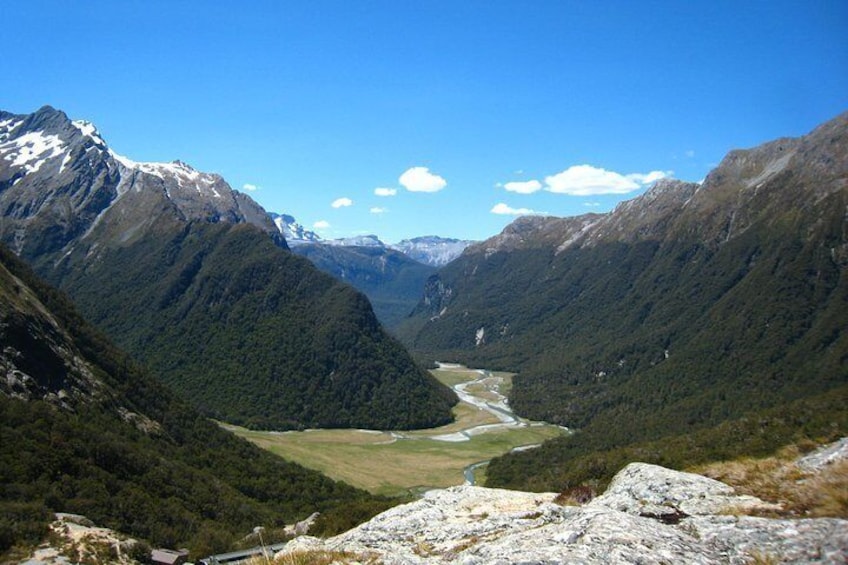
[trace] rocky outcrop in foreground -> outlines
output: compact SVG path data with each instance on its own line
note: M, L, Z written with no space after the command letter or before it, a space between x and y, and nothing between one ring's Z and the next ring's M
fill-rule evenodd
M848 521L830 518L810 519L771 519L748 515L774 510L775 506L754 497L736 495L732 487L707 477L635 462L620 471L604 494L582 506L565 506L555 503L556 493L539 494L465 486L429 492L421 500L391 509L343 535L324 540L304 536L295 540L276 558L285 562L295 554L308 551L332 552L342 560L390 563L460 563L464 564L531 563L704 563L845 563L848 559Z

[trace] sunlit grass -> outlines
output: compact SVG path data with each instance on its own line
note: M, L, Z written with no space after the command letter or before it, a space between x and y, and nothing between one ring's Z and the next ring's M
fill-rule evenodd
M397 495L433 488L464 484L464 469L469 465L501 455L516 447L540 443L563 433L561 428L544 425L506 429L500 428L475 435L469 441L449 442L430 439L431 436L449 434L481 425L497 423L497 419L488 412L466 403L460 403L454 409L456 422L440 428L404 433L404 438L398 439L390 432L378 432L358 430L314 430L302 432L260 432L223 424L228 429L265 449L336 479L378 494ZM434 375L445 384L466 382L480 378L478 371L464 369L434 370ZM486 471L481 468L476 474L479 481Z
M518 446L540 443L562 433L560 429L552 426L543 426L501 430L484 433L462 442L447 442L423 438L394 440L389 433L376 434L354 430L324 430L280 433L252 431L232 426L225 426L237 434L272 452L337 479L378 494L395 495L426 488L445 487L464 483L463 472L466 466L498 456Z
M798 446L788 446L772 457L760 458L744 458L699 466L692 471L714 478L734 487L738 493L752 495L769 502L781 504L784 509L776 515L791 516L848 518L848 460L829 465L816 474L811 474L796 466L795 461L802 452Z

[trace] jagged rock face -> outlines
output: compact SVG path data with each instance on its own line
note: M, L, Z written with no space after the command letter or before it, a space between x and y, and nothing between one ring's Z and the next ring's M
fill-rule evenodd
M93 125L84 121L72 121L62 112L46 106L31 115L17 115L0 111L0 209L4 213L0 225L0 237L20 255L29 259L49 253L67 252L66 247L84 239L89 245L130 241L151 229L161 219L168 216L187 221L250 223L275 236L276 228L260 206L245 195L233 191L220 175L199 172L182 162L162 163L138 163L123 157L110 150Z
M744 564L756 558L773 559L783 563L843 563L848 556L848 521L835 519L768 519L739 515L740 511L770 506L756 498L735 496L731 487L704 477L634 462L619 473L607 493L580 507L556 505L554 493L540 494L465 486L429 492L419 501L391 509L351 531L331 539L297 538L276 559L284 561L289 553L321 549L369 555L385 563L460 563L464 564L525 563L584 563L588 564L639 563Z
M446 312L452 296L452 289L444 284L438 274L429 277L426 281L423 292L423 296L415 311L417 313L423 311L427 312L430 316L431 320L436 319Z
M63 410L74 412L85 406L96 403L109 406L124 421L147 433L157 432L160 428L159 423L132 408L100 366L93 362L78 345L66 318L55 315L39 296L45 290L32 288L17 275L23 268L6 248L0 250L0 355L0 395L26 402L45 401Z
M105 387L94 375L90 366L82 358L71 337L27 285L7 269L4 265L0 264L0 345L0 394L23 400L45 399L62 407L71 408L78 403L103 398Z

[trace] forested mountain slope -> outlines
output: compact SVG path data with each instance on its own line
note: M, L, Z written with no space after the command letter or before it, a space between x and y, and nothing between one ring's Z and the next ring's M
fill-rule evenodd
M427 291L413 318L406 321L401 335L413 349L430 358L453 359L487 367L519 371L509 401L523 415L581 429L581 433L559 444L590 445L596 450L705 429L747 414L835 390L848 382L848 151L848 115L842 115L798 139L781 139L750 150L731 152L701 185L663 180L642 196L621 204L610 214L565 218L522 218L498 236L471 248L428 281ZM518 453L516 460L535 457Z
M0 114L0 238L47 280L67 291L83 314L206 415L249 426L267 428L328 427L415 428L448 422L454 395L414 363L403 347L381 329L365 297L314 268L308 261L291 254L266 212L248 197L232 190L220 176L197 171L182 163L136 163L111 151L90 123L69 120L62 112L46 107L31 115Z
M40 543L54 512L73 512L156 545L191 548L197 557L223 550L261 524L270 527L291 523L317 510L327 513L326 520L352 526L347 516L364 517L386 507L388 502L283 460L232 436L193 410L111 344L79 316L64 295L37 280L31 270L0 245L0 478L0 556L14 545Z

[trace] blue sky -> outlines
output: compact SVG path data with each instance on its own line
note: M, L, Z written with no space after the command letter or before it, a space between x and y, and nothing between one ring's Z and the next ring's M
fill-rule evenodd
M136 161L184 161L201 170L221 173L234 188L247 191L269 211L289 213L327 238L374 233L387 242L429 234L480 240L497 233L521 211L564 216L612 209L617 202L640 194L652 179L665 175L698 182L730 149L749 147L782 136L797 136L848 109L848 11L847 1L692 2L446 1L138 1L0 1L5 55L0 76L0 109L27 114L48 103L74 118L92 120L114 150Z

